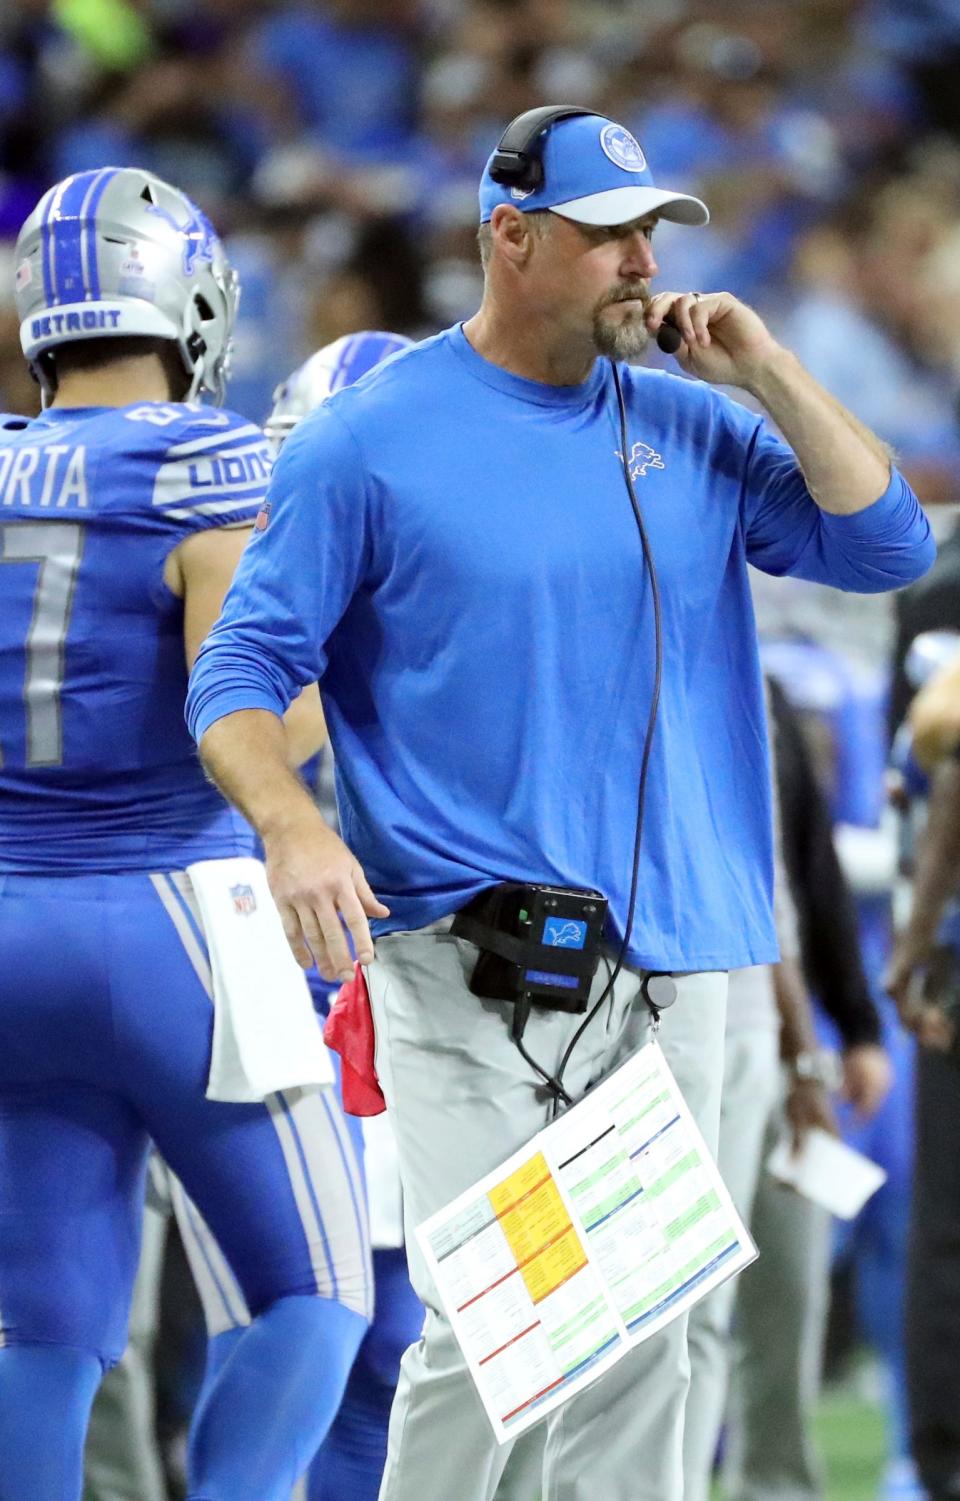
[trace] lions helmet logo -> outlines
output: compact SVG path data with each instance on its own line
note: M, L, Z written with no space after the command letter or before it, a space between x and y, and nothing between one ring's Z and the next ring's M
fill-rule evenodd
M217 236L211 224L204 214L193 205L189 206L189 215L184 223L179 223L170 212L157 203L148 203L148 211L157 215L183 238L183 271L186 276L193 276L198 261L212 263Z
M640 146L632 134L623 127L616 124L607 124L600 132L600 144L604 153L615 165L628 172L644 172L647 168L646 159Z

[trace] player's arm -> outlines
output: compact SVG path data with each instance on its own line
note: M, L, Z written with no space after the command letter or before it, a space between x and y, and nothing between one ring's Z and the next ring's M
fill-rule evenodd
M800 464L810 494L820 508L833 514L850 515L872 506L886 491L891 480L892 451L823 388L792 353L774 339L757 313L729 293L683 294L662 292L651 299L646 324L654 334L668 313L684 340L677 357L680 364L710 384L736 385L754 395L777 424Z
M192 668L202 644L220 613L225 595L250 536L251 527L213 527L191 535L170 553L166 561L164 579L171 591L184 600L184 645L188 671ZM317 684L309 684L289 706L283 720L286 737L286 756L290 767L298 767L318 752L327 737Z
M661 293L650 300L646 324L655 333L669 313L685 342L676 356L681 365L708 383L735 385L755 396L780 430L785 442L735 403L725 401L717 410L734 443L746 456L742 505L747 561L776 576L785 574L869 594L897 588L920 577L931 566L937 548L914 492L891 462L890 450L837 401L807 372L795 355L774 340L757 314L728 293L692 294Z
M377 900L356 857L325 821L306 789L285 763L283 723L275 713L262 709L240 709L214 721L201 736L200 747L203 764L224 794L258 830L263 842L269 883L292 951L302 967L309 968L315 962L326 979L351 979L354 966L343 929L350 932L357 959L363 964L372 961L374 951L367 917L387 917L390 910Z
M911 704L908 717L913 736L913 749L916 759L928 770L939 760L955 751L960 743L960 655L924 684Z
M811 1005L800 966L795 958L787 956L773 966L771 971L775 998L780 1021L780 1054L789 1074L789 1085L784 1108L791 1128L794 1150L801 1151L810 1130L816 1127L837 1135L837 1125L829 1095L822 1080L799 1073L799 1060L816 1055L817 1042Z
M938 1006L923 993L922 976L933 950L946 902L958 892L960 864L960 760L950 757L937 764L931 778L931 792L927 821L918 846L910 915L905 928L898 934L884 983L897 1005L902 1023L915 1032L923 1044L942 1049L951 1045L952 1028Z
M284 445L271 479L269 524L255 534L238 567L222 611L198 654L187 697L187 719L208 772L228 798L257 829L263 839L268 878L290 945L299 962L309 967L312 954L326 979L352 975L348 933L361 963L374 955L368 918L389 916L388 909L377 900L355 855L328 825L286 762L281 717L305 684L321 681L326 669L326 643L365 574L373 545L362 458L349 428L328 408L322 408L303 421Z

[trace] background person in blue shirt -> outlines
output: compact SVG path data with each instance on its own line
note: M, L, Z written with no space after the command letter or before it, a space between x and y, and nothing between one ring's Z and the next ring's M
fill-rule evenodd
M377 1036L377 1065L398 1140L409 1225L422 1220L526 1140L549 1118L549 1099L510 1039L511 1004L479 1000L467 990L477 949L449 933L454 911L506 879L599 889L609 898L611 951L624 947L625 968L568 1057L578 1017L535 1007L525 1034L528 1053L576 1098L647 1038L650 1018L642 987L648 971L675 972L679 997L662 1019L662 1046L708 1139L716 1143L727 969L773 961L769 787L762 694L746 563L870 593L905 584L928 568L935 549L923 514L884 446L820 388L750 309L728 293L652 293L657 219L706 222L700 201L656 187L638 143L615 122L584 114L558 121L541 137L542 185L512 189L484 173L480 196L486 295L476 317L392 359L305 420L285 445L271 484L269 521L247 551L192 677L187 714L211 773L262 832L273 890L295 953L332 975L350 972L345 924L368 971ZM680 1501L680 1423L687 1380L683 1321L678 1319L547 1421L543 1489L557 1501ZM408 1234L412 1282L428 1309L424 1338L404 1357L381 1501L489 1501L509 1455L495 1444L431 1284ZM341 842L285 767L280 714L302 684L320 680L338 771ZM638 784L655 679L655 609L620 455L625 452L659 578L663 635L663 687L651 747L636 892L631 891ZM696 381L628 367L670 314L682 338L679 360ZM762 419L708 386L744 387L770 413L791 446L772 436ZM622 441L616 382L623 390L628 441ZM601 971L591 1000L608 989Z

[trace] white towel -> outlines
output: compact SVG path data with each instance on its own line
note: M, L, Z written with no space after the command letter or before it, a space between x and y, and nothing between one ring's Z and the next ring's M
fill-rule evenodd
M360 1118L364 1142L364 1166L367 1188L371 1243L375 1249L398 1248L404 1246L403 1204L397 1145L389 1110L376 1116Z
M275 1091L312 1085L328 1087L334 1084L334 1072L304 974L289 949L278 911L270 893L263 864L250 857L236 857L195 863L186 868L200 907L210 958L214 993L214 1024L207 1099L242 1103L259 1101Z

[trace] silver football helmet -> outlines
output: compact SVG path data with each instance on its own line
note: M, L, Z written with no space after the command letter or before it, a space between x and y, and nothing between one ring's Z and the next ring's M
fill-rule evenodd
M209 394L218 406L224 400L232 334L239 296L239 281L210 222L184 194L146 170L135 168L105 168L69 176L46 193L20 230L15 253L15 290L22 349L42 385L50 385L42 354L71 341L124 336L151 336L175 341L191 381L186 400Z
M341 337L316 352L275 389L271 412L265 424L265 433L278 452L286 437L299 421L334 392L352 384L369 370L397 351L410 347L414 341L404 336L380 331L364 331Z

